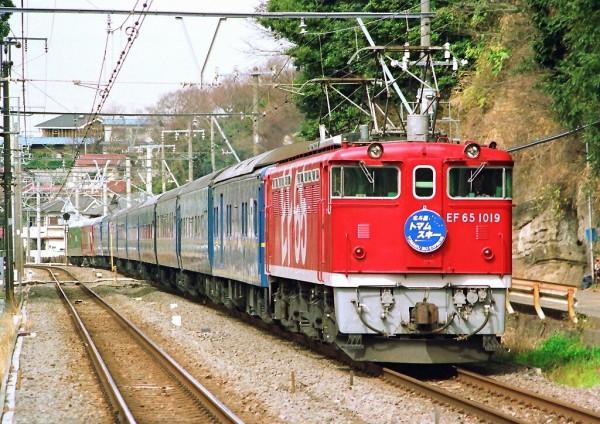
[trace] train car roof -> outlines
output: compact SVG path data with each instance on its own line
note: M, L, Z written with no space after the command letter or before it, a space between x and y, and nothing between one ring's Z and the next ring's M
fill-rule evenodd
M144 202L140 205L140 208L143 208L157 203L157 202L162 195L162 192L161 194L155 195L151 197L150 197Z
M253 172L259 165L264 158L269 155L270 152L265 152L259 155L245 160L239 163L226 168L214 179L214 183L216 183L234 178L241 175L245 175Z
M220 174L225 170L219 170L209 174L208 174L185 185L179 193L181 195L198 190L209 186L219 174Z
M238 176L250 174L256 170L286 160L296 157L315 152L314 148L318 143L312 142L302 142L284 146L278 148L261 154L257 156L247 159L235 165L229 167L222 171L222 173L215 178L213 182L216 183L237 177Z
M396 142L382 142L383 152L379 160L383 162L390 160L394 162L401 162L407 158L425 157L442 159L447 163L451 163L458 164L484 160L491 165L496 164L507 164L513 162L512 158L509 153L503 150L491 148L484 145L480 145L481 152L479 157L475 160L468 158L465 152L466 144L443 143L427 142L408 142L400 140ZM321 157L321 160L347 161L355 161L364 159L370 144L353 145L351 148L332 150L325 157Z
M71 228L76 228L94 224L99 218L95 217L93 218L86 218L75 221L71 223L69 223L68 227Z
M94 225L100 222L102 222L102 220L103 220L105 216L102 216L98 217L92 219L92 224Z
M155 203L157 203L169 200L177 197L181 191L188 184L181 186L180 186L170 190L161 194L159 198L157 198Z

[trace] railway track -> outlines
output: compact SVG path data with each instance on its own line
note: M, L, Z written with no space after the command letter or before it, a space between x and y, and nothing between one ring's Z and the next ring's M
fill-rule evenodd
M383 378L395 385L401 386L448 406L455 410L459 410L477 417L482 420L495 423L528 423L532 422L583 423L600 422L600 414L576 406L564 403L557 399L533 393L506 385L498 381L483 377L463 369L456 369L456 376L451 379L447 379L433 383L427 383L399 374L392 370L380 368L377 364L370 364L366 369L361 362L362 367L358 367L358 370L370 375L383 375ZM321 349L315 349L326 356L340 359L334 352L328 352ZM315 348L315 344L307 343L304 337L304 346ZM240 314L239 318L247 321L248 317L244 314ZM287 338L299 342L298 337L293 338L287 333ZM257 320L251 320L256 327L263 327L257 324ZM62 277L74 281L73 277L66 276ZM267 331L272 333L274 328L270 327ZM349 364L355 369L355 364Z
M83 285L66 269L54 267L48 268L78 330L84 341L92 362L113 408L118 421L130 423L138 422L157 423L169 422L220 423L241 423L242 421L237 417L158 346L149 339L134 325L107 304L92 291Z
M564 423L600 423L600 414L560 400L515 387L496 380L491 379L463 369L456 368L456 378L432 383L427 383L384 367L382 375L384 379L394 385L402 387L436 400L442 403L474 415L483 420L494 423L522 423L541 422Z

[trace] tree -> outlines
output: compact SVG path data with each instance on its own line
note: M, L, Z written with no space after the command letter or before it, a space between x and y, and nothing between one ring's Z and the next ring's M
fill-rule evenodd
M11 15L10 13L3 13L0 18L0 40L4 40L4 39L10 32L10 27L8 22ZM0 0L0 5L3 7L14 7L13 1L9 0Z
M566 2L559 0L526 0L532 10L533 22L537 29L537 33L533 42L536 62L549 72L543 82L543 90L552 96L554 109L560 122L570 128L590 125L584 133L585 140L589 143L593 167L596 173L600 173L600 102L600 55L597 50L600 43L600 11L596 0L582 0L575 2Z
M202 87L196 86L187 87L164 95L150 111L154 113L164 113L169 115L154 119L154 129L151 138L157 141L164 138L165 144L176 146L174 153L169 150L167 160L178 181L186 181L188 173L187 151L188 133L181 132L177 138L172 131L192 129L192 123L195 119L196 129L204 131L204 137L196 133L193 142L194 178L198 178L211 172L210 138L211 116L202 116L207 113L224 114L216 118L220 126L238 156L243 160L253 155L253 86L255 82L252 76L253 70L245 70L238 75L221 78L216 85ZM285 62L279 58L275 58L266 63L266 70L259 71L258 100L259 109L258 124L260 144L260 153L283 145L284 140L293 140L300 127L301 116L287 93L277 88L279 84L290 84L294 79L296 73L285 66ZM216 170L235 163L235 158L215 125ZM171 116L183 113L187 116Z
M292 57L299 72L298 85L319 77L365 77L382 79L382 72L376 60L376 53L360 50L369 45L357 23L351 20L315 19L305 21L304 33L299 26L298 20L282 19L264 19L259 22L273 32L276 38L283 38L294 44L285 52ZM499 13L494 10L503 2L494 3L493 7L485 0L467 2L456 0L431 0L431 8L436 14L432 28L431 41L433 45L442 45L447 42L451 43L453 53L458 57L467 59L471 64L480 52L483 38L477 28L488 27L498 19ZM337 108L328 121L323 122L322 117L328 106L319 85L307 85L296 101L300 110L307 118L302 129L303 136L314 139L318 134L318 124L326 124L331 134L356 130L357 126L368 119L354 108L347 105ZM271 12L293 11L318 12L379 12L400 11L419 12L419 2L398 0L349 0L316 2L309 0L270 0L262 7ZM378 46L408 45L420 45L420 24L419 20L383 19L379 20L364 20L370 34ZM440 89L448 96L451 89L458 81L457 75L450 73L438 75ZM404 73L397 81L406 93L416 93L418 82ZM347 86L339 88L344 94L358 104L363 103L364 91ZM356 54L360 59L349 63L349 59Z

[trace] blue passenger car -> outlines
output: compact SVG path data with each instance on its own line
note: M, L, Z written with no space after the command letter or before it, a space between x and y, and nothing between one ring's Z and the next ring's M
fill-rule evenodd
M143 264L147 264L155 266L157 264L155 244L156 227L155 214L156 203L160 197L160 195L149 198L146 202L139 206L138 211L139 240L138 244L140 260Z
M207 274L212 273L213 227L213 208L210 184L219 172L204 176L183 187L179 194L178 203L179 216L181 224L178 245L182 270Z
M213 275L218 277L230 279L261 287L267 287L266 277L259 265L261 254L261 243L264 233L260 216L263 183L261 178L263 169L259 168L255 170L257 165L266 154L245 161L235 166L228 168L215 178L212 193L213 200L214 228L213 234L214 246Z
M102 258L100 264L101 265L106 267L110 265L113 253L112 249L112 243L111 239L112 235L110 227L112 218L111 215L107 215L102 218L100 226L100 242L102 254Z
M112 244L113 256L124 261L127 259L127 217L128 209L117 211L111 220L111 231L113 239Z
M127 209L126 220L126 258L130 267L131 262L139 262L140 258L139 231L139 224L140 206L137 205Z
M155 209L156 231L156 252L158 261L164 268L170 268L170 272L174 272L180 269L177 241L177 237L179 226L179 213L177 209L177 197L183 186L169 191L161 195L157 201ZM165 273L169 270L164 269Z

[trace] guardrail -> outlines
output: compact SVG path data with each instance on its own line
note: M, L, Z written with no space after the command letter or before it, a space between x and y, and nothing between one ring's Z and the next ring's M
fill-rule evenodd
M506 299L506 309L509 314L515 313L510 301L518 303L532 305L540 319L545 319L546 316L541 306L555 310L566 311L572 323L577 324L578 320L575 311L575 294L578 288L539 281L513 278L512 282L512 286L508 291Z

